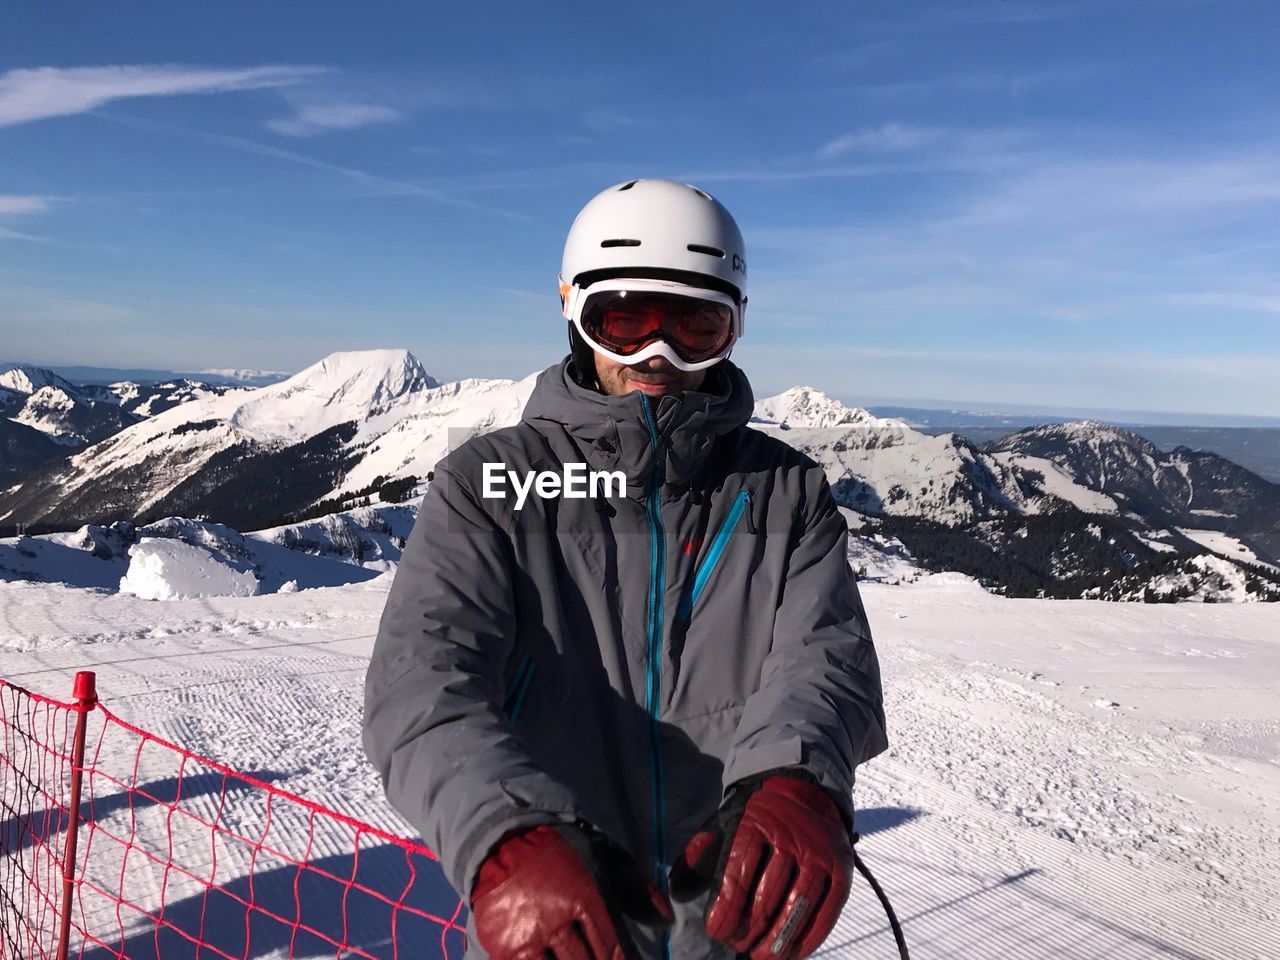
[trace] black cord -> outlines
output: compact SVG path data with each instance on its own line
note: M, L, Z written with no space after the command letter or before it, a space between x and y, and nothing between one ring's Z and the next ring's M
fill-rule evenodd
M887 915L897 945L901 960L909 960L909 951L900 924L886 895L868 868L858 855L856 848L856 844L860 838L859 834L855 832L852 837L854 846L853 857L855 867L867 881L875 893Z

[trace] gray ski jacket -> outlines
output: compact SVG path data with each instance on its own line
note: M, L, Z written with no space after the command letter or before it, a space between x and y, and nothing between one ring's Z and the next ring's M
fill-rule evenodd
M850 818L855 766L887 748L878 665L865 613L846 555L847 530L819 465L784 443L747 427L754 401L746 377L727 360L702 391L656 400L637 392L611 398L583 388L569 376L567 359L541 373L519 424L468 440L438 464L385 607L366 680L363 742L392 802L439 855L449 882L467 898L482 860L506 833L539 823L585 819L623 846L665 886L665 871L735 782L770 769L801 767L815 775ZM517 511L515 497L484 497L483 464L502 463L507 470L561 472L567 463L626 474L626 492L610 498L528 498ZM645 957L723 958L733 953L708 939L702 928L703 901L677 907L677 923L668 935L631 928ZM468 955L485 956L469 933Z

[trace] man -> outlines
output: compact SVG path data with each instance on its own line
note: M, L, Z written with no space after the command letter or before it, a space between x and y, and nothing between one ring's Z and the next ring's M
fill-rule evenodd
M846 548L847 531L820 467L794 449L747 427L754 401L744 373L726 359L743 330L747 263L740 231L725 207L695 187L663 180L637 180L602 191L578 214L566 241L560 289L572 347L569 357L541 374L519 425L469 440L438 465L384 612L366 684L365 744L392 801L439 854L447 876L470 904L468 950L498 960L621 960L625 958L798 958L812 953L829 934L850 890L853 768L886 748L878 666ZM485 495L485 463L527 475L577 464L626 479L616 496L500 498Z

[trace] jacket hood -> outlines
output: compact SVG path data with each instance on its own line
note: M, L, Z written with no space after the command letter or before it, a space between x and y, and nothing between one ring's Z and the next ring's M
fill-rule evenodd
M643 496L655 482L668 484L676 493L692 484L717 438L748 423L755 403L750 384L740 368L726 360L710 371L706 382L710 392L696 391L653 399L637 390L620 396L607 396L579 385L569 374L570 356L540 374L521 419L543 432L557 424L577 443L585 461L593 470L621 470L627 476L629 496ZM660 439L664 457L655 460L655 432Z

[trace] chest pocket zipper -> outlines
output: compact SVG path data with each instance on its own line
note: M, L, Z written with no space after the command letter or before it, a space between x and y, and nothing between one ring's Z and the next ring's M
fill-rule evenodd
M691 616L693 608L718 564L726 549L731 535L746 514L749 532L754 532L750 514L751 500L751 493L749 489L743 489L737 495L729 511L716 534L706 554L696 569L692 588L681 603L677 613L678 617L683 620L688 620Z

